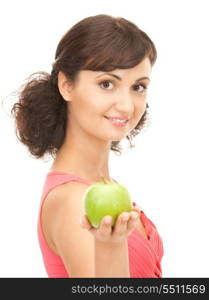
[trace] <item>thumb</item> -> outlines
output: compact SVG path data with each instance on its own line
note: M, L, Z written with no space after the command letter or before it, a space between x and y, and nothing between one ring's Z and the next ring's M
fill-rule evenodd
M88 230L92 227L86 215L82 217L81 216L80 223L81 227Z

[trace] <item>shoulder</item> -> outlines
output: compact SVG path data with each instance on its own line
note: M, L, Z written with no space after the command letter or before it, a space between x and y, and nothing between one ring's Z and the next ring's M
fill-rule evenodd
M68 223L73 226L73 222L76 216L78 221L85 213L84 209L83 196L85 191L88 187L88 185L78 182L71 181L65 184L63 184L54 188L49 192L44 201L42 208L41 221L44 234L49 245L52 250L57 253L54 238L56 234L56 230L61 226L61 222L65 220L65 218L68 219Z
M76 182L71 182L58 187L48 195L43 210L43 225L45 225L45 233L48 232L49 244L56 254L61 257L68 272L72 276L77 276L88 277L94 276L94 240L92 234L81 227L80 222L81 217L85 214L84 209L84 193L88 186L84 184ZM86 264L87 260L89 264Z
M88 187L88 185L78 182L70 181L70 182L60 185L54 188L49 192L44 201L43 208L43 210L48 210L52 211L55 209L61 209L67 205L71 205L76 207L78 205L82 202L73 200L79 198L81 201L84 194L84 193Z

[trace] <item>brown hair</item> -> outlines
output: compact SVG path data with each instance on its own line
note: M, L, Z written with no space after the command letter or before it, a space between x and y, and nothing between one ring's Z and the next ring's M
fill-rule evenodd
M64 142L67 120L67 103L62 97L58 88L58 74L60 70L74 83L80 70L107 71L111 71L117 68L126 69L134 67L138 64L147 56L150 60L152 66L155 63L157 55L155 46L149 37L133 23L121 17L113 17L108 15L100 14L99 15L88 17L75 24L71 29L67 31L61 39L56 49L55 60L52 66L51 74L42 71L31 74L27 79L27 83L20 87L19 93L18 102L13 105L11 113L15 117L16 127L15 131L18 139L27 146L31 154L37 158L42 158L45 154L49 154L53 157ZM147 107L142 117L137 125L126 138L131 142L132 138L139 133L144 126L147 119ZM111 150L121 153L120 141L112 141L111 146Z

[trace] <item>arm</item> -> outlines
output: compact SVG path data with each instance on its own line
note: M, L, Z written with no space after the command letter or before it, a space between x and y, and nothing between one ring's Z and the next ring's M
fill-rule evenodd
M115 245L111 246L105 243L95 240L95 277L104 277L109 278L118 277L116 278L125 277L130 277L129 267L128 250L127 240L124 241Z
M104 217L99 228L97 229L93 228L86 217L84 218L82 226L89 230L93 234L95 238L95 277L130 277L129 265L128 248L128 244L127 237L136 225L138 221L138 212L132 212L130 213L123 213L117 218L115 227L112 230L111 223L111 217L109 216ZM105 220L109 220L108 224Z
M68 273L70 277L130 277L129 272L128 252L127 241L127 233L133 226L133 220L128 222L123 222L119 217L117 221L118 225L117 230L112 231L111 224L105 226L104 219L101 226L97 229L92 228L87 220L83 226L86 230L81 227L80 220L84 213L84 204L81 199L86 188L84 185L76 182L71 182L53 189L51 194L48 198L45 207L45 217L50 216L48 223L48 230L50 238L55 246L58 254L62 259Z
M55 253L60 256L64 264L69 277L95 277L94 266L94 237L87 231L83 230L80 225L80 220L84 212L83 204L81 198L87 186L77 182L70 182L68 183L54 188L48 195L44 202L44 205L42 209L43 215L45 220L41 220L47 225L47 230L49 238L54 246Z

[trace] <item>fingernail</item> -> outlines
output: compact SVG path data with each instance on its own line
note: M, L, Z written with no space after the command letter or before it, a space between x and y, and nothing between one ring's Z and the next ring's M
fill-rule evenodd
M126 222L128 220L129 216L128 215L124 215L122 219L123 222Z
M105 218L105 224L108 225L110 224L112 220L111 216L109 216Z

